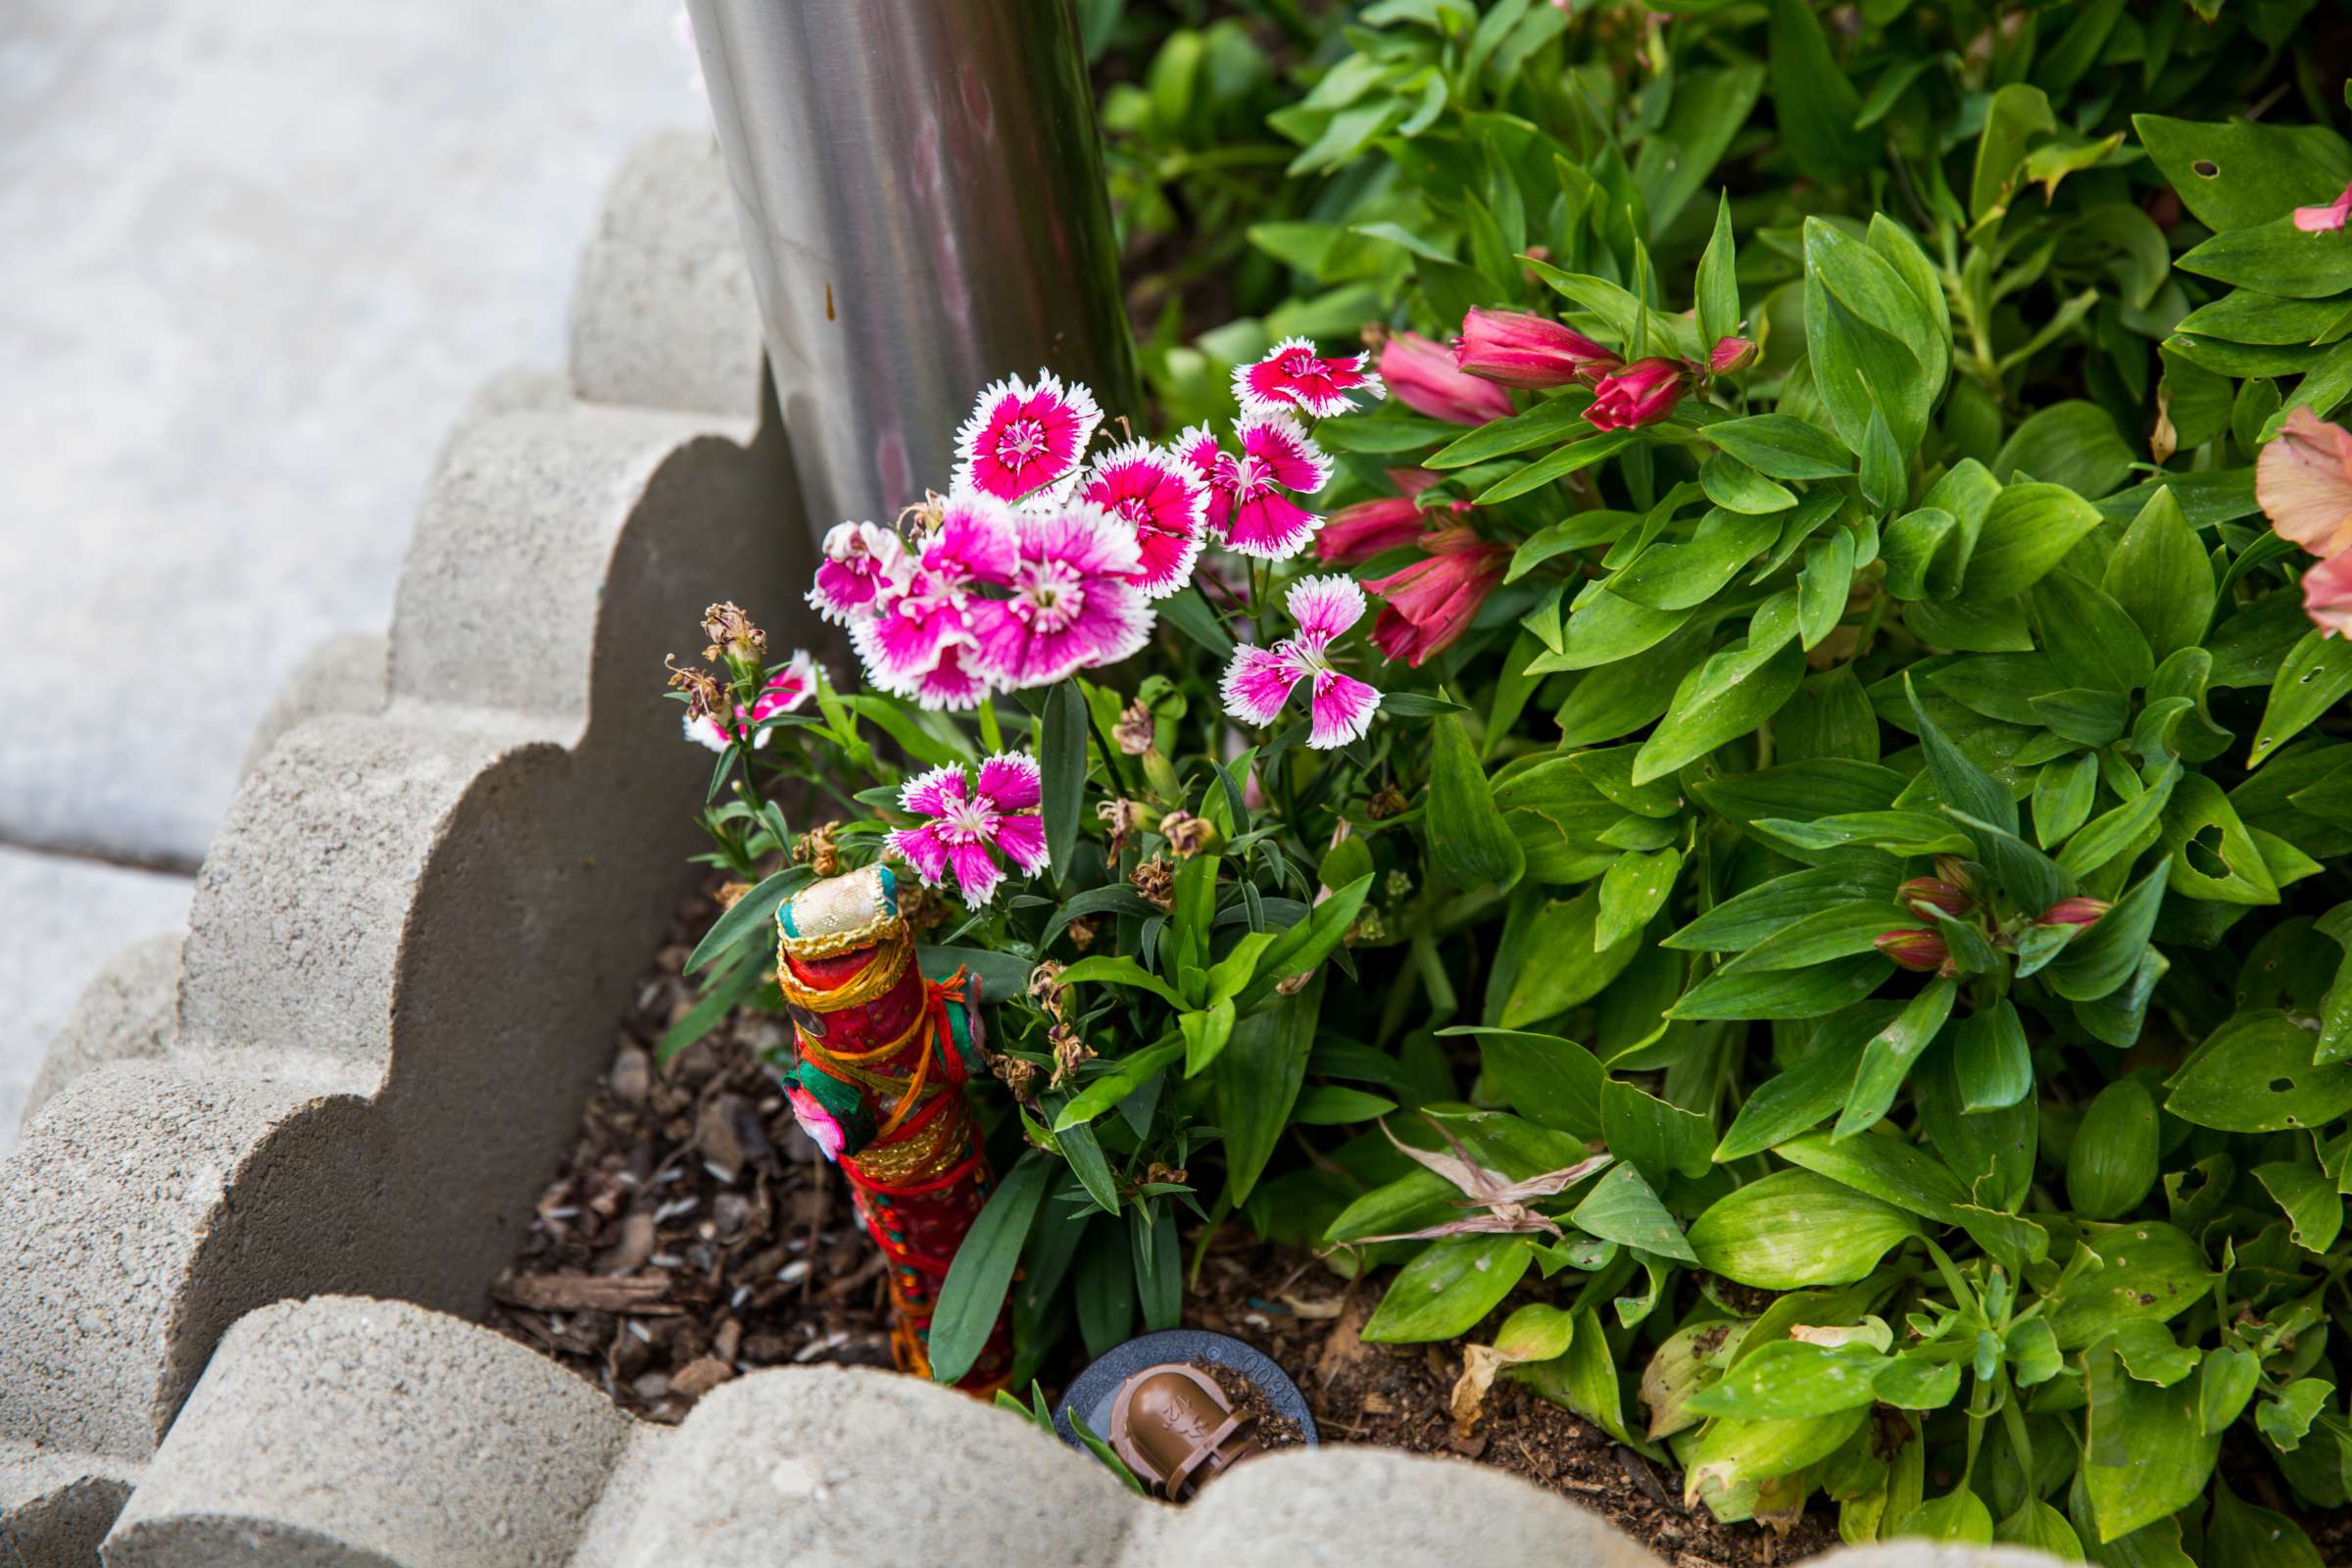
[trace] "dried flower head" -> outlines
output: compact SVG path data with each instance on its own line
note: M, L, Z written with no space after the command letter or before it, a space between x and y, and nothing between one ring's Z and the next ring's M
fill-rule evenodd
M1079 1064L1097 1055L1066 1022L1056 1021L1047 1032L1053 1051L1054 1065L1049 1083L1050 1089L1062 1089L1074 1074Z
M1129 756L1141 756L1153 746L1155 729L1153 715L1144 703L1138 700L1127 705L1113 728L1112 737L1122 753Z
M1017 1100L1028 1101L1034 1097L1040 1072L1038 1066L1023 1058L1007 1054L1000 1054L990 1062L992 1072Z
M674 656L665 656L665 666L671 671L666 685L684 691L687 697L686 718L689 725L724 710L727 699L721 684L706 670L677 663Z
M708 607L702 622L704 633L711 640L704 655L707 661L724 661L732 664L758 666L764 662L766 637L739 607L729 601Z
M1088 953L1096 942L1100 931L1100 917L1095 915L1080 915L1071 919L1065 928L1074 948L1081 954Z
M1384 787L1372 795L1365 803L1366 816L1375 821L1390 819L1401 814L1408 808L1409 803L1402 791L1393 784Z
M1140 804L1122 797L1101 803L1098 807L1098 816L1108 825L1110 837L1108 853L1113 859L1124 851L1130 837L1142 824Z
M840 860L837 834L842 824L837 819L820 824L796 840L793 850L793 862L808 865L818 876L831 877L839 872Z
M1167 812L1160 820L1158 831L1166 840L1172 853L1182 859L1188 859L1196 855L1217 849L1223 842L1222 835L1215 824L1201 817L1179 811Z
M1146 901L1164 911L1172 908L1175 872L1172 864L1162 858L1155 856L1136 867L1130 878L1131 883Z

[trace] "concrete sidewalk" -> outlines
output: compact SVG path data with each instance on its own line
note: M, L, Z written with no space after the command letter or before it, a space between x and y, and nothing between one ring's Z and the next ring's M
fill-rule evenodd
M276 686L315 642L336 629L381 630L419 494L437 447L472 388L503 366L560 366L573 269L614 168L648 130L708 122L668 0L427 0L392 8L354 0L23 0L0 34L0 918L16 950L0 958L0 1152L14 1139L14 1103L56 1018L114 947L182 918L186 884L229 797L246 741Z

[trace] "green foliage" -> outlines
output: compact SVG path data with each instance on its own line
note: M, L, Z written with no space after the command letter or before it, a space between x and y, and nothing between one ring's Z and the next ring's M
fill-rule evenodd
M2247 467L2295 406L2330 415L2352 392L2352 235L2296 233L2288 210L2331 201L2352 175L2340 93L2291 59L2302 0L2164 9L2069 0L1989 30L1989 9L1866 6L1834 28L1808 0L1681 7L1644 28L1619 10L1463 3L1378 6L1295 74L1304 91L1271 120L1319 192L1311 217L1251 233L1304 302L1355 289L1394 326L1447 337L1471 305L1544 313L1618 351L1700 358L1719 337L1761 340L1752 368L1705 377L1659 421L1595 434L1582 386L1521 392L1515 416L1463 432L1391 406L1331 431L1368 494L1381 467L1419 463L1513 550L1509 584L1443 666L1473 714L1509 690L1510 732L1436 741L1425 830L1437 866L1494 903L1399 974L1378 1034L1393 1045L1458 1007L1472 1100L1608 1150L1660 1206L1632 1226L1577 1188L1539 1205L1559 1231L1423 1242L1380 1310L1384 1337L1455 1337L1506 1298L1469 1252L1580 1271L1579 1306L1643 1323L1640 1343L1595 1334L1506 1371L1601 1421L1635 1374L1695 1499L1729 1519L1783 1511L1823 1491L1855 1540L1918 1534L2110 1551L2169 1530L2205 1562L2253 1513L2210 1479L2220 1431L2241 1424L2307 1504L2345 1499L2352 1439L2323 1325L2352 1304L2325 1263L2352 1179L2352 897L2335 860L2352 842L2352 761L2336 731L2352 660L2299 617L2295 555L2267 542ZM1429 1170L1335 1149L1357 1192L1330 1240L1404 1233L1449 1216ZM1692 1354L1734 1303L1711 1275L1805 1303ZM1908 1443L1857 1437L1854 1410L1916 1410ZM1881 956L1890 931L1920 934L1924 974Z
M1367 1339L1476 1340L1495 1369L1681 1468L1688 1498L1728 1520L1782 1518L1819 1498L1855 1542L1914 1534L2137 1562L2316 1561L2297 1527L2220 1483L2217 1454L2268 1457L2267 1496L2331 1509L2352 1495L2341 1199L2352 1190L2351 651L2303 616L2300 553L2268 533L2251 467L2297 407L2327 417L2352 397L2352 233L2294 227L2352 179L2341 88L2303 57L2310 0L1945 6L1386 0L1316 21L1285 3L1223 19L1110 1L1081 7L1104 60L1113 192L1141 270L1147 376L1171 422L1230 415L1229 371L1293 331L1336 345L1366 326L1450 338L1473 306L1544 314L1618 354L1690 362L1670 412L1603 430L1588 383L1515 390L1512 416L1466 427L1390 401L1317 428L1341 474L1322 507L1392 493L1388 470L1418 468L1504 564L1468 630L1418 667L1377 670L1388 707L1366 739L1334 754L1220 725L1214 679L1238 628L1203 599L1169 600L1149 662L983 719L982 745L1041 743L1054 879L930 940L1054 975L1029 996L994 988L996 1048L1047 1086L990 1102L1004 1185L952 1278L944 1333L983 1332L1021 1259L1050 1281L1021 1321L1033 1347L1070 1321L1094 1349L1175 1310L1178 1219L1238 1222L1384 1279ZM968 737L831 700L808 725L869 783ZM757 801L726 802L720 858L749 879L787 840ZM749 994L758 945L723 921L696 959ZM1182 859L1157 828L1168 813L1210 821L1218 846ZM1130 702L1150 710L1153 751L1128 756L1108 733ZM868 788L847 836L881 831L891 799ZM1155 857L1180 864L1163 899L1130 882ZM1115 798L1146 808L1116 838L1095 808ZM1736 336L1760 352L1718 373L1710 350ZM1060 1021L1093 1053L1056 1058Z

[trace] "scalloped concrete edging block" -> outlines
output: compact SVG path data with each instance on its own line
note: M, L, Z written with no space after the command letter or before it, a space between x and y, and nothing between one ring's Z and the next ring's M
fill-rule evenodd
M662 248L681 212L726 204L714 151L666 137L632 161L602 225L609 253L581 278L582 318L616 318L662 296L675 332L600 343L592 406L545 376L502 376L477 398L435 471L402 581L391 636L330 644L284 690L197 881L171 1017L156 1005L158 955L129 959L118 1006L97 987L44 1066L43 1104L0 1173L0 1562L83 1564L228 1326L257 1307L324 1290L361 1291L475 1313L565 1144L640 968L686 885L707 755L683 744L659 677L662 653L692 648L701 609L715 598L792 605L808 573L806 531L794 524L782 431L759 410L683 412L660 406L722 349L758 373L759 320L720 266L682 279ZM307 1548L286 1537L258 1560L307 1563Z
M765 1368L718 1387L674 1429L635 1422L571 1374L492 1331L411 1305L344 1297L266 1306L228 1333L104 1545L111 1568L220 1568L259 1561L321 1568L763 1568L774 1563L1050 1563L1101 1568L1388 1568L1449 1562L1602 1568L1661 1568L1661 1560L1594 1514L1519 1479L1466 1462L1342 1444L1271 1455L1220 1480L1181 1510L1129 1494L1103 1467L1007 1413L922 1382L867 1368ZM2031 1551L1900 1543L1833 1552L1822 1568L2038 1568L2052 1560Z
M715 169L715 141L707 131L652 137L629 158L616 177L604 223L586 251L571 329L569 361L572 389L584 401L658 407L752 420L760 416L765 378L751 270L740 241L734 206L723 178L677 178L680 169ZM746 318L756 323L748 338L739 328Z
M60 1028L27 1091L22 1114L26 1122L74 1076L107 1060L162 1056L174 1033L181 933L165 931L120 949L89 981Z

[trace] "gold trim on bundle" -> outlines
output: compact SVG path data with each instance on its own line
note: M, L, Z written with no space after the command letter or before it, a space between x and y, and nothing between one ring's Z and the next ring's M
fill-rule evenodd
M878 946L871 959L854 978L837 988L819 989L803 984L791 971L786 956L807 958L813 956L779 935L777 977L779 988L786 1001L813 1012L833 1012L866 1004L885 995L903 978L913 957L913 945L901 922L894 920L899 929L884 945ZM866 946L873 939L865 938L851 946Z
M846 930L794 938L785 934L779 924L779 951L804 959L819 959L836 956L903 935L905 931L904 919L895 913L883 912L857 926Z
M958 1162L964 1152L971 1123L967 1112L958 1106L951 1106L900 1142L871 1145L853 1157L861 1177L888 1186L907 1186L918 1178L939 1176Z

